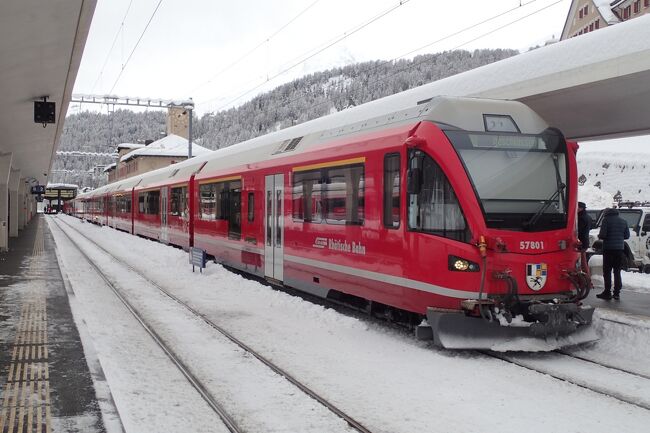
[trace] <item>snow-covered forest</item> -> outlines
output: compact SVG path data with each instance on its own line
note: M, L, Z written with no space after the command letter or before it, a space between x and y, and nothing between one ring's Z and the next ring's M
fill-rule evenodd
M388 62L380 60L355 64L311 74L278 87L237 107L215 113L207 113L194 120L194 140L203 146L212 149L222 148L245 140L319 117L453 75L518 54L516 50L490 49L471 51L460 50L419 56L412 59ZM165 110L155 110L139 113L118 109L112 114L85 111L82 105L81 112L67 116L58 150L109 153L113 152L118 144L124 142L143 142L148 139L156 140L165 135ZM93 156L59 155L55 160L52 171L52 182L74 183L82 186L97 187L107 182L102 167L116 161L113 157L102 155Z

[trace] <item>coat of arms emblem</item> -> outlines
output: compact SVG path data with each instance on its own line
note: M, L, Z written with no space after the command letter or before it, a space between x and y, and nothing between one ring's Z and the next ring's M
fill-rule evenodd
M546 282L547 278L547 264L543 263L537 264L526 264L526 282L529 288L535 291L541 290L544 286Z

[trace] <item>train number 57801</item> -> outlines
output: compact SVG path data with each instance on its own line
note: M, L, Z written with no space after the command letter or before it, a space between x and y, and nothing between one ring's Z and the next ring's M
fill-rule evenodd
M520 250L539 250L544 249L544 242L542 241L520 241Z

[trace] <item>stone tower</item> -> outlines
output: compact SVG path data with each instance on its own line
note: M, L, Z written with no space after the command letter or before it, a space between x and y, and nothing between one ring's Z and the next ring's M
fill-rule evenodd
M174 134L182 137L188 139L189 137L189 113L186 109L178 107L169 107L166 122L166 129L167 135Z

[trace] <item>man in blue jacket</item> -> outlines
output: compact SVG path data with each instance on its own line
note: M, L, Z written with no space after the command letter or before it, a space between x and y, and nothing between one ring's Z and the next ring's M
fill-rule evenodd
M597 295L598 298L606 300L613 299L617 300L620 299L620 291L622 287L621 272L622 263L624 259L625 242L630 236L629 228L627 223L624 219L620 217L617 209L608 209L605 212L598 237L603 240L603 275L605 288L603 292ZM611 287L611 277L612 269L614 272L614 291L612 296Z

